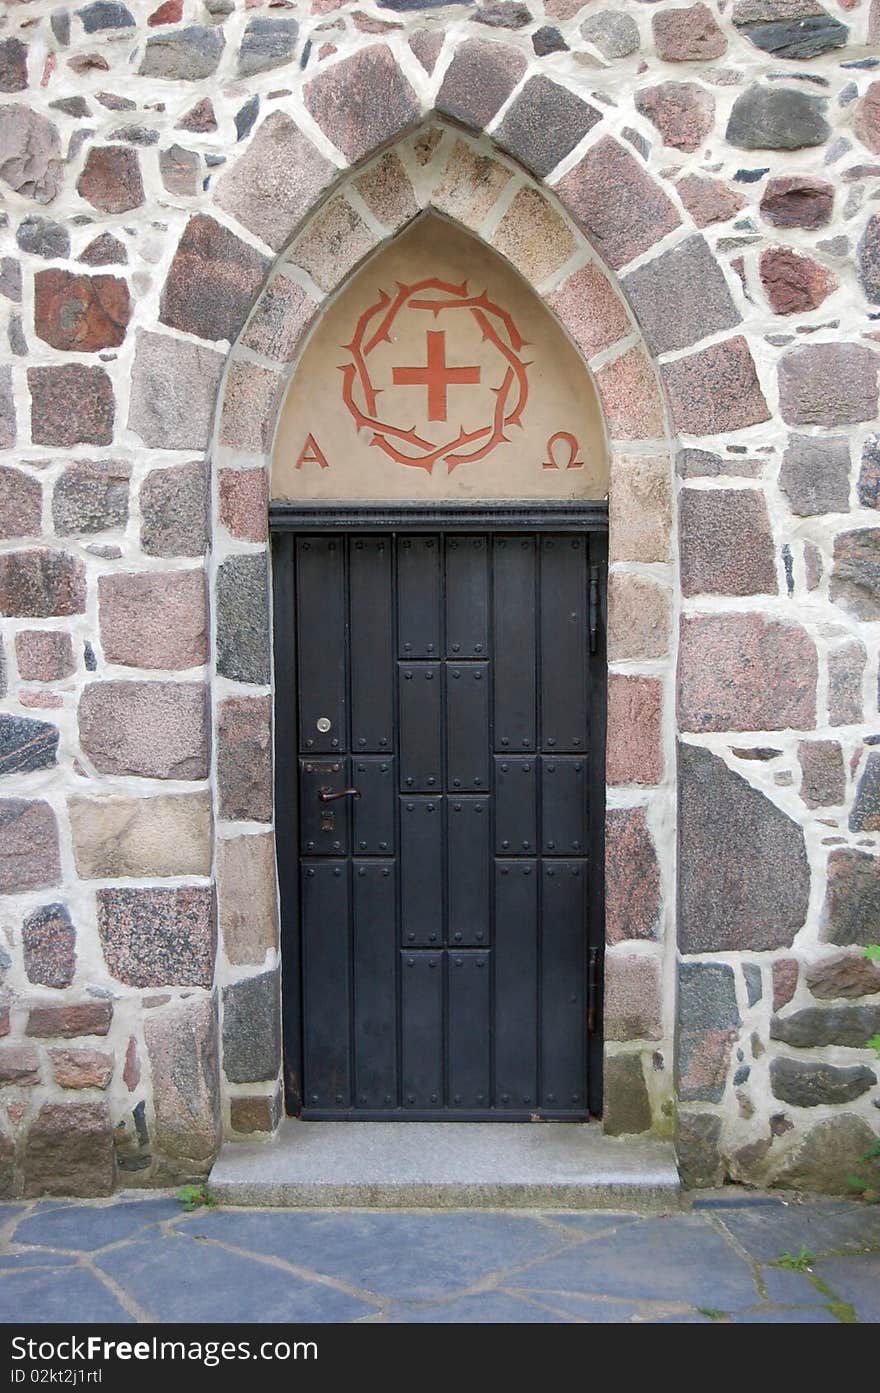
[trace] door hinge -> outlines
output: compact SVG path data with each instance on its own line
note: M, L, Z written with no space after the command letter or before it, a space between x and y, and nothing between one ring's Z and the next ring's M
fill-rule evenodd
M587 1029L589 1035L595 1033L597 1026L600 951L599 947L590 947L588 951L587 972Z
M589 630L590 652L594 654L597 650L599 618L599 603L600 569L599 565L591 565L589 569Z

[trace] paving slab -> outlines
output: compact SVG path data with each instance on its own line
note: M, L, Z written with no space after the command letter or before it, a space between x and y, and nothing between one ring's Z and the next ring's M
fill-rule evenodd
M180 1203L171 1197L161 1197L86 1209L78 1205L40 1211L19 1223L15 1230L15 1244L44 1245L63 1250L94 1251L132 1236L150 1224L180 1216Z
M567 1315L538 1307L509 1294L500 1292L487 1292L479 1295L459 1298L443 1305L410 1309L398 1308L389 1314L388 1320L393 1323L425 1324L430 1323L450 1324L457 1323L491 1324L498 1323L570 1323Z
M67 1268L55 1270L37 1269L4 1271L0 1276L0 1307L3 1322L27 1323L38 1322L67 1324L92 1323L131 1323L134 1319L96 1274L82 1268Z
M869 1323L880 1323L880 1254L856 1257L851 1256L822 1259L815 1264L816 1273L834 1292L837 1297L851 1303L860 1322Z
M872 1246L880 1246L880 1209L854 1202L817 1200L806 1203L798 1202L771 1208L732 1210L717 1214L717 1218L754 1259L764 1263L776 1261L786 1252L796 1256L803 1247L816 1254L850 1251L863 1251Z

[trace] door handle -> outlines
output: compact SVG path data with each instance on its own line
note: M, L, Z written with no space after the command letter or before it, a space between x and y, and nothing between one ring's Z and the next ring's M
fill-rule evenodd
M326 789L321 790L318 795L319 799L322 803L327 803L347 796L351 796L356 799L360 799L362 795L358 789L352 787L334 792Z

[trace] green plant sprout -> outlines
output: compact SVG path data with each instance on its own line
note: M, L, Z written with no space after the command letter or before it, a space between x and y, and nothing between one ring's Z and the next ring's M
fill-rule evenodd
M205 1185L188 1184L183 1186L178 1192L177 1197L181 1203L185 1212L189 1213L200 1207L210 1208L215 1206L216 1202L207 1189Z
M778 1267L803 1273L811 1271L812 1265L816 1259L816 1254L802 1245L798 1254L793 1255L785 1250L773 1265Z

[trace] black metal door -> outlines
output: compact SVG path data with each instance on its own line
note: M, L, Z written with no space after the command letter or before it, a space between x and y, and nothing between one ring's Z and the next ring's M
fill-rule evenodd
M599 1109L598 948L601 941L601 852L604 665L599 598L606 543L601 533L486 533L287 534L276 545L278 850L285 928L285 1018L288 1105L308 1118L499 1119L582 1118Z

